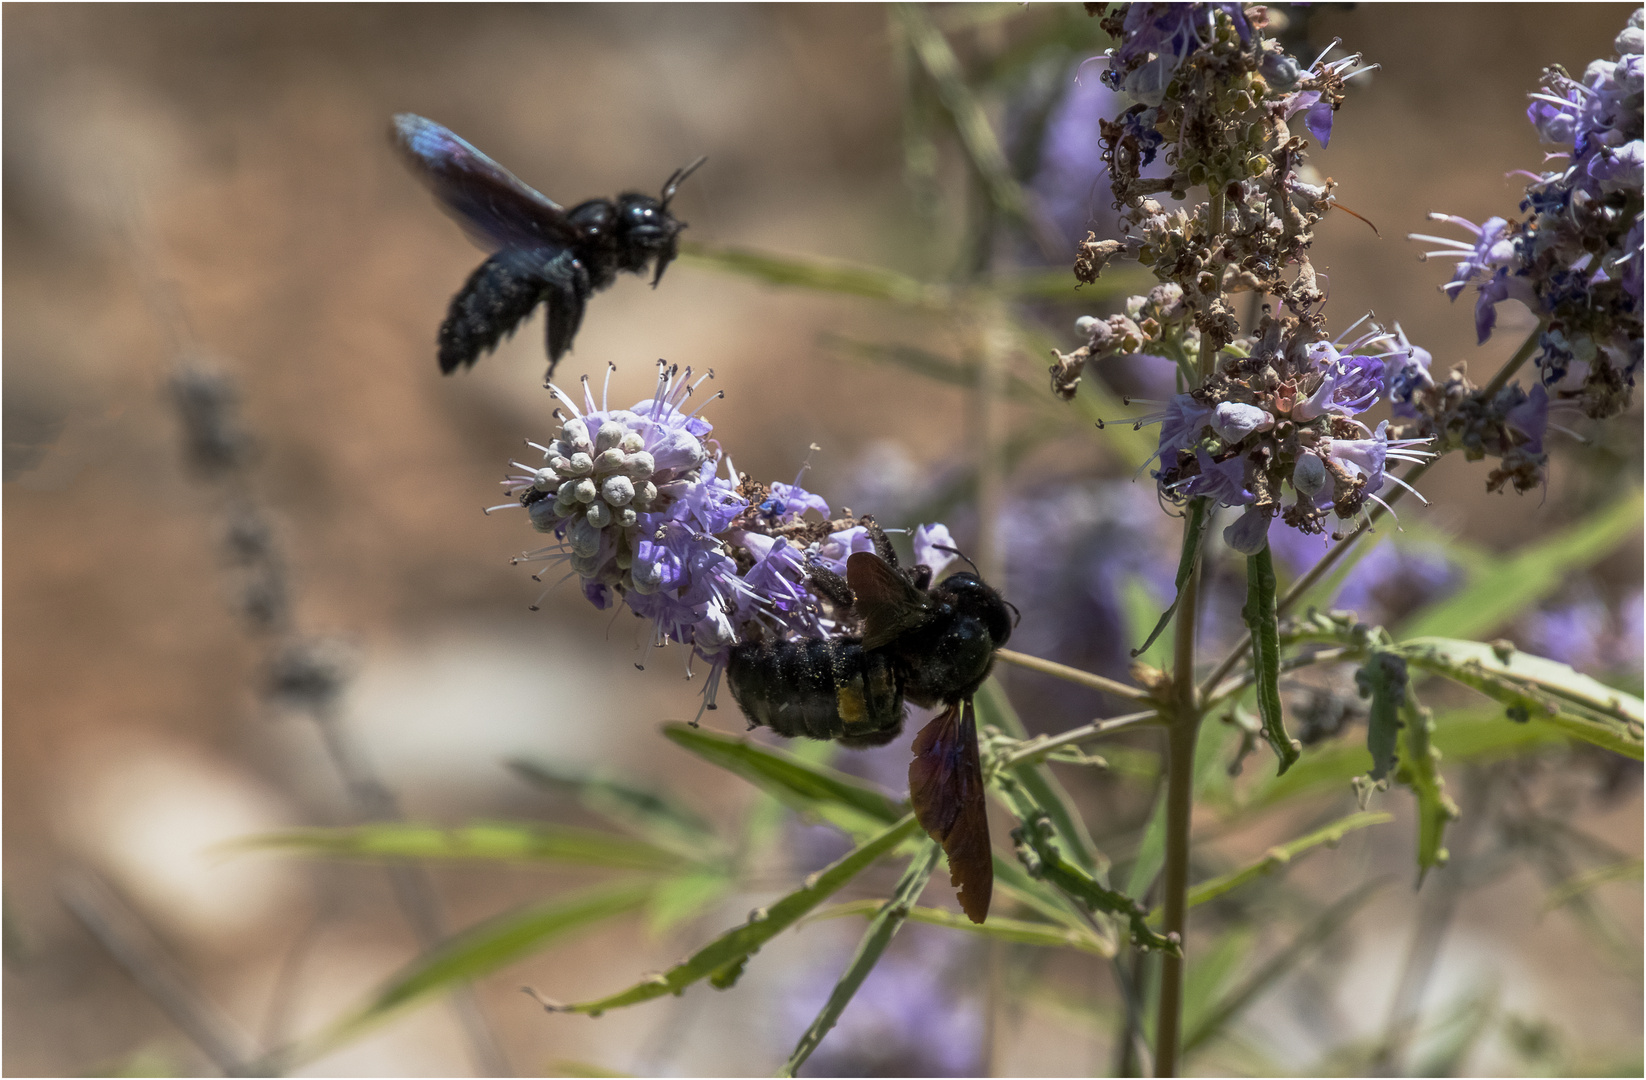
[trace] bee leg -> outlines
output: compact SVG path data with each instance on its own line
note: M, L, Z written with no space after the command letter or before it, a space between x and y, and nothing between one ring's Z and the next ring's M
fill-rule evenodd
M550 264L547 275L548 289L547 349L550 360L550 375L558 361L571 347L584 315L587 300L593 291L587 269L568 253Z
M856 599L854 594L844 577L815 562L807 562L806 567L809 584L815 592L843 610L853 607Z
M866 514L859 517L859 524L864 526L875 547L875 554L894 567L898 567L898 560L889 539L872 516Z

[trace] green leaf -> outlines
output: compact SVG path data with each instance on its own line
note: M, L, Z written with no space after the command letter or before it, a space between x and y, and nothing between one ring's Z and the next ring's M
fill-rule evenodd
M1141 902L1163 867L1165 854L1166 792L1162 785L1157 797L1127 879L1125 891L1128 895Z
M1418 847L1419 884L1430 868L1446 863L1448 854L1442 843L1445 826L1459 815L1457 806L1444 790L1445 784L1439 769L1441 754L1433 745L1434 722L1431 712L1419 703L1409 687L1401 709L1401 763L1395 778L1413 789L1418 801L1419 832Z
M1525 725L1504 723L1501 709L1485 706L1450 710L1438 716L1431 741L1450 761L1494 760L1545 747L1565 745L1568 741L1557 729L1537 719ZM1268 777L1247 795L1243 810L1250 813L1291 799L1325 791L1343 790L1354 777L1367 771L1370 762L1364 747L1343 742L1313 747L1284 777Z
M1360 695L1371 698L1368 721L1367 748L1372 758L1372 767L1367 777L1373 784L1385 781L1397 766L1400 725L1400 710L1406 699L1408 680L1407 665L1402 657L1391 651L1374 648L1355 676Z
M928 841L920 846L894 890L892 898L884 903L874 916L851 961L816 1018L801 1038L779 1076L792 1078L832 1028L909 914L942 855L941 847Z
M1276 580L1270 550L1267 545L1258 554L1248 557L1247 600L1242 613L1251 636L1257 705L1265 737L1279 758L1278 774L1284 774L1300 756L1301 744L1291 738L1285 728L1278 688L1280 661L1278 622L1276 607Z
M1203 1046L1275 983L1295 969L1304 956L1336 933L1386 882L1374 881L1361 886L1336 902L1312 922L1300 934L1229 992L1192 1027L1187 1027L1183 1042L1184 1057Z
M396 822L387 822L340 828L303 828L250 837L233 842L232 848L275 849L331 858L382 859L541 861L642 870L664 871L681 868L684 860L675 853L637 839L594 830L555 825L531 825L515 823L485 823L450 829Z
M1399 650L1411 664L1471 687L1509 707L1511 719L1540 718L1571 735L1640 761L1643 756L1642 731L1646 710L1640 698L1608 686L1561 663L1517 651L1502 643L1494 645L1442 638L1418 638L1401 642Z
M648 909L647 921L648 931L654 936L660 936L676 925L695 917L727 895L734 885L733 879L726 874L712 869L703 869L690 872L661 881L653 892Z
M905 807L869 784L825 766L810 763L790 753L761 746L748 740L681 724L665 725L664 736L687 750L750 781L796 811L827 822L858 838L872 834L903 816Z
M1141 646L1130 650L1134 658L1144 654L1162 633L1170 622L1181 600L1184 589L1197 563L1212 516L1212 505L1209 499L1198 498L1191 501L1188 508L1190 519L1184 535L1175 581L1176 594L1171 604L1161 616ZM1273 592L1270 588L1271 608Z
M1604 865L1571 878L1552 890L1546 900L1543 908L1545 912L1564 906L1602 884L1624 881L1641 881L1643 876L1643 861L1638 858L1630 858Z
M1046 813L1038 808L1019 785L1008 777L998 777L1001 793L1008 798L1022 823L1012 834L1019 860L1030 877L1053 885L1089 911L1117 915L1127 921L1132 943L1139 948L1156 949L1179 954L1180 948L1176 938L1163 936L1147 925L1145 909L1140 903L1124 893L1104 887L1092 875L1063 856L1056 843L1055 832Z
M1129 575L1123 580L1120 591L1123 611L1125 615L1126 636L1128 640L1137 640L1146 634L1150 619L1156 618L1159 603L1140 575ZM1171 663L1169 645L1157 636L1151 646L1139 653L1137 659L1148 665L1165 671Z
M1306 835L1269 849L1261 859L1245 867L1198 884L1187 891L1187 906L1192 908L1221 896L1289 864L1300 855L1320 845L1335 846L1348 833L1393 820L1393 815L1381 812L1357 812ZM1150 919L1158 919L1162 913L1159 907L1150 912Z
M520 777L537 786L574 797L585 808L660 845L695 859L723 850L724 844L709 824L695 812L662 793L605 773L558 764L525 759L513 759L508 764Z
M1210 1013L1229 980L1246 965L1257 937L1254 927L1242 925L1230 928L1209 945L1193 952L1186 967L1182 1011L1184 1030L1194 1031Z
M682 241L680 262L747 277L772 285L788 286L879 300L920 308L946 310L952 304L952 291L945 286L931 285L890 269L812 256L791 256L760 252L733 246L713 246L694 241Z
M1066 789L1043 765L1024 763L1012 767L1010 771L1036 805L1047 813L1061 841L1077 863L1100 876L1106 874L1106 861L1100 866L1093 842L1084 824L1074 809ZM992 725L1014 739L1027 739L1027 732L999 681L991 676L980 688L973 701L980 725Z
M939 98L952 120L961 143L991 202L1000 212L1032 229L1034 225L1025 193L1012 174L1004 153L983 109L966 80L956 56L941 32L932 24L922 6L911 4L896 4L893 13L914 54L937 88Z
M568 1060L560 1060L553 1063L548 1075L559 1077L618 1078L632 1078L635 1074L612 1070L602 1066L583 1062Z
M333 1049L402 1008L513 963L574 932L639 907L654 888L651 881L625 880L502 914L464 930L420 956L389 980L370 1000L312 1038L274 1056L280 1071L259 1075L278 1075Z
M914 907L907 913L910 921L967 932L1012 943L1045 947L1067 947L1106 957L1114 956L1114 945L1087 930L1071 926L1008 918L991 913L987 921L981 924L973 923L961 913L939 908ZM857 915L871 916L879 910L884 901L870 899L830 906L819 911L813 919L825 919Z
M1599 561L1640 530L1643 511L1642 493L1636 489L1621 496L1606 507L1574 525L1499 562L1459 592L1417 612L1400 627L1397 638L1423 637L1468 638L1492 633L1557 590L1569 574Z
M665 973L655 975L621 992L588 1002L572 1005L548 1004L553 1010L597 1015L608 1010L647 1001L668 994L679 994L692 984L738 963L795 923L862 871L921 830L911 813L826 868L808 877L804 885L766 908L756 910L746 924L730 930Z

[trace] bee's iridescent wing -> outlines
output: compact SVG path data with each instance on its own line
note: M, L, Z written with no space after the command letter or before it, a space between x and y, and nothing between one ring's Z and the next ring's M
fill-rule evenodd
M904 633L929 621L933 615L933 602L896 568L878 555L868 552L856 552L848 557L845 577L855 597L855 608L864 621L863 645L867 648L876 648L888 644Z
M578 236L561 206L527 185L461 137L439 124L415 114L404 113L394 116L390 137L412 171L430 188L445 209L480 247L493 251L508 248L541 251L546 258L571 245Z
M984 783L981 770L974 712L969 702L949 705L917 734L912 747L915 756L909 767L910 795L914 812L923 829L944 848L961 909L973 923L983 923L992 899L993 872Z

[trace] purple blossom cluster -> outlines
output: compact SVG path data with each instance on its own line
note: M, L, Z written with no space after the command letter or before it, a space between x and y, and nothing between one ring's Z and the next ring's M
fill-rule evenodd
M660 362L655 394L626 409L608 407L611 368L598 407L585 376L582 407L556 385L548 386L559 404L560 431L548 444L527 443L543 455L539 466L510 462L518 471L502 481L513 501L487 510L524 507L535 530L552 535L555 543L519 556L514 562L568 567L560 582L577 576L586 599L603 611L620 602L651 625L645 648L681 642L710 665L703 705L713 709L719 680L733 643L757 636L824 637L835 627L821 601L808 590L809 567L821 566L843 575L851 553L875 550L867 519L831 519L828 501L796 484L761 484L734 474L706 419L682 407L705 378ZM945 525L930 525L914 530L915 557L940 573L950 562L953 542Z
M1644 606L1641 590L1624 594L1614 610L1593 593L1564 604L1533 613L1522 620L1517 636L1518 644L1538 654L1593 674L1640 676L1642 663Z
M1496 305L1516 299L1537 314L1542 324L1538 362L1546 385L1569 384L1561 393L1576 398L1586 414L1599 420L1627 407L1642 360L1643 179L1646 175L1646 144L1643 140L1643 11L1637 7L1615 42L1616 59L1593 61L1579 80L1555 66L1544 71L1542 90L1533 94L1527 117L1545 143L1562 148L1546 157L1556 167L1529 178L1519 220L1494 217L1478 225L1456 216L1435 213L1431 218L1458 226L1470 234L1468 240L1413 234L1444 247L1426 255L1457 259L1453 279L1442 287L1454 300L1472 283L1476 288L1475 322L1480 343L1489 339L1496 324Z

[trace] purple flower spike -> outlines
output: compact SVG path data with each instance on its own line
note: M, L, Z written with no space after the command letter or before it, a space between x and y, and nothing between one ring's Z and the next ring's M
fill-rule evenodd
M1268 533L1271 515L1255 507L1248 507L1238 519L1224 530L1223 539L1230 548L1245 555L1251 556L1259 554L1268 544Z
M1196 458L1200 467L1200 474L1190 480L1183 490L1184 497L1210 496L1223 505L1246 505L1254 499L1253 493L1245 488L1245 464L1239 454L1223 462L1216 462L1204 450L1196 449Z

